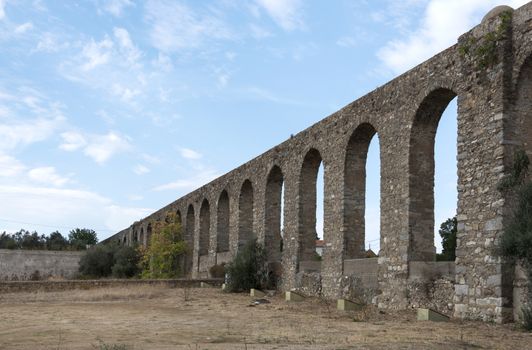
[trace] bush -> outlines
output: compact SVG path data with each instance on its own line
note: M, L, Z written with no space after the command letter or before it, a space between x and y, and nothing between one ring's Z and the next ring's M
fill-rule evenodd
M224 278L225 276L225 264L220 264L222 265L215 265L210 268L209 271L211 278Z
M112 268L112 273L113 277L120 278L130 278L136 276L139 272L139 266L140 256L136 248L125 246L118 249L114 255L114 264Z
M87 246L91 246L95 245L98 241L97 235L95 231L90 229L81 229L77 228L70 231L68 238L69 239L69 243L74 249L81 250L86 250Z
M532 307L531 305L527 305L522 308L523 323L523 327L528 331L532 331Z
M107 245L100 245L90 248L81 258L79 264L79 272L83 275L94 278L107 277L111 275L114 262L114 256L118 249L118 246L113 244L109 244Z
M268 278L267 259L265 251L262 245L255 240L251 240L243 247L239 251L233 261L226 266L226 270L228 277L227 286L229 291L234 292L246 291L253 288L258 289L264 289L268 287Z

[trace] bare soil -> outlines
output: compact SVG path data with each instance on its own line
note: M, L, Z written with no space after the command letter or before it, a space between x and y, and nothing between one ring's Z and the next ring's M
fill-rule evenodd
M334 305L317 299L308 299L301 303L286 303L280 295L265 298L272 303L250 306L252 298L244 294L228 294L216 289L174 289L163 287L138 287L52 292L17 293L0 295L0 349L432 349L532 349L532 334L521 331L517 326L453 321L445 323L417 322L414 311L388 312L383 313L373 307L368 307L362 312L339 312Z

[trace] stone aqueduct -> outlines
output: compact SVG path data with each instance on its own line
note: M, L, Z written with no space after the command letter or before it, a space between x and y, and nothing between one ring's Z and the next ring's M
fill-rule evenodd
M265 244L271 263L279 265L282 272L282 290L301 289L331 297L363 297L383 308L404 308L424 304L460 318L481 319L502 322L512 319L520 301L523 284L515 267L501 261L494 252L498 238L511 218L512 200L496 186L510 170L515 149L522 148L532 157L532 2L514 11L507 7L497 7L488 14L479 25L458 39L458 43L247 163L174 202L108 239L128 244L138 241L146 244L153 220L162 220L168 212L175 212L181 220L185 238L194 251L187 258L188 271L193 278L206 276L210 267L230 260L245 242L255 236ZM449 101L458 96L458 240L455 263L435 263L434 230L434 141L439 120ZM369 143L377 132L380 140L381 180L381 249L373 264L364 258L365 164ZM324 238L327 246L320 266L310 263L315 247L316 176L321 162L324 167ZM281 213L281 190L284 185L284 212ZM281 215L284 215L284 231L281 237ZM374 280L368 277L369 270L374 271Z

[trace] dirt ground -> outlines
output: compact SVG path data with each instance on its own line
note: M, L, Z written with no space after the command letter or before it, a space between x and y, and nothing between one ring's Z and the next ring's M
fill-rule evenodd
M350 313L336 311L335 306L314 298L301 303L286 303L280 295L266 298L272 303L250 307L251 297L244 294L228 294L216 289L178 289L137 286L139 287L56 292L18 293L0 295L0 349L374 349L532 349L532 334L522 332L514 325L498 325L475 322L451 322L445 323L417 322L413 311L382 313L369 306L364 312Z

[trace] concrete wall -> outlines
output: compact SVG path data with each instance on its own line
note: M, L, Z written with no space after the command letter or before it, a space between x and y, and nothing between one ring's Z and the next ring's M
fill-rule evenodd
M78 274L79 261L84 252L56 251L18 250L8 250L0 249L0 281L23 281L37 278L44 279L51 277L59 277L68 279L73 278Z
M409 283L411 262L431 262L435 260L434 229L434 150L435 136L442 113L453 98L458 97L458 237L453 302L455 317L502 322L513 317L513 267L503 263L494 253L498 239L511 218L514 200L496 187L501 178L510 172L515 149L524 148L532 157L532 57L532 2L516 10L500 9L489 14L480 24L458 39L458 43L247 163L137 222L109 239L128 244L136 240L146 245L151 221L164 219L168 211L177 212L181 218L187 242L191 248L188 271L194 277L206 274L207 266L215 264L221 246L233 256L246 240L255 237L267 247L271 263L282 262L282 290L297 288L302 261L311 260L314 253L317 168L322 163L324 167L324 237L326 245L319 277L322 295L331 298L346 294L344 289L356 284L353 280L344 285L346 274L344 260L362 258L365 233L365 164L369 142L378 133L380 143L381 177L381 238L378 262L379 307L398 309L410 307L413 299ZM279 250L281 214L284 218L283 251ZM281 190L284 186L284 213L280 212Z

